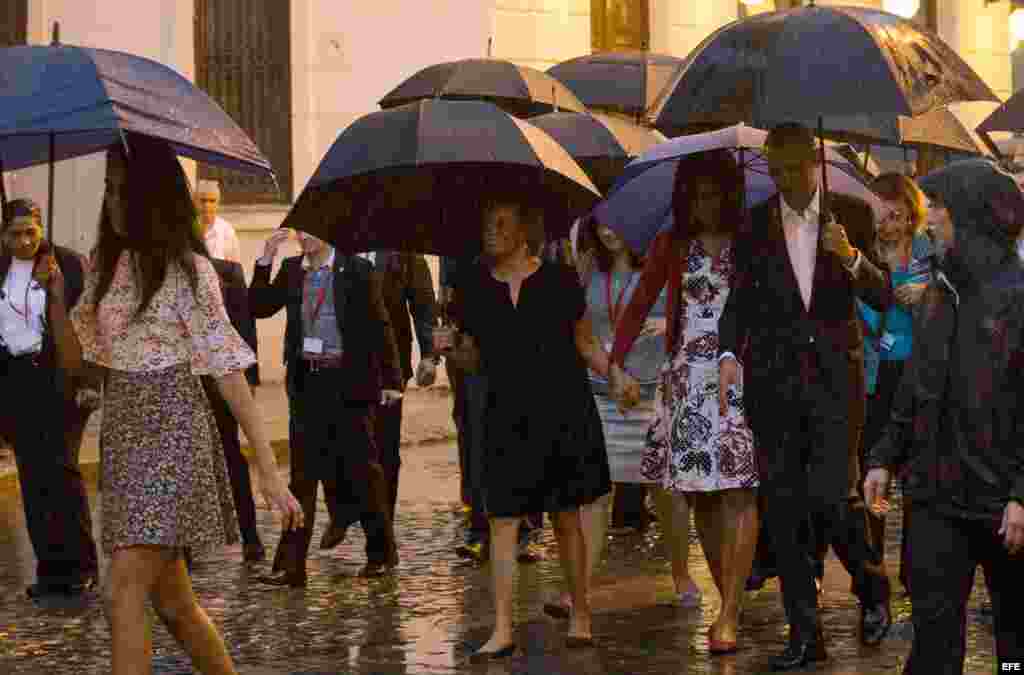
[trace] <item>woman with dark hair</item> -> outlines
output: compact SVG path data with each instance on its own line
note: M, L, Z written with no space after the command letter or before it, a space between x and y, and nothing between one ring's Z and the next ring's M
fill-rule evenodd
M654 420L648 433L643 473L672 494L678 514L686 513L686 504L693 509L697 531L715 583L722 598L721 612L708 634L711 653L728 653L736 650L739 614L745 580L751 569L759 526L755 489L758 485L752 433L744 417L742 389L728 392L728 412L720 415L718 393L718 322L737 274L732 256L733 240L745 219L743 204L744 177L729 151L714 151L686 157L679 162L673 193L674 229L660 235L652 244L636 291L617 325L612 363L623 364L663 289L667 286L667 360L662 368L656 394Z
M928 211L925 196L911 179L898 173L887 173L877 177L870 186L881 198L886 210L878 222L876 259L889 267L895 302L886 312L880 313L861 300L856 301L864 333L865 388L867 396L867 414L860 452L860 466L864 468L866 451L878 441L889 419L896 389L913 345L912 318L925 289L932 279L932 263L935 252L927 227ZM868 516L873 549L884 558L885 544L885 518L873 514ZM910 552L904 536L901 546L900 582L908 589L907 573ZM907 509L903 509L903 531L908 530Z
M1024 218L1024 197L1012 177L988 160L958 161L920 179L921 187L936 207L949 215L936 239L941 249L938 266L914 316L914 347L900 382L890 420L878 442L868 451L865 502L882 511L892 471L899 469L906 507L912 512L906 537L913 552L908 569L914 630L914 641L903 672L907 675L952 675L964 672L967 607L978 565L983 568L991 596L997 660L1004 665L1024 661L1024 608L1020 579L1024 550L1024 425L1020 424L1024 400L1024 267L1014 249Z
M514 652L512 599L516 534L522 516L544 510L553 516L560 556L573 603L567 647L592 646L585 552L579 509L610 492L609 468L599 417L594 405L586 368L608 376L608 359L592 332L585 297L574 271L563 265L546 262L535 255L538 233L543 233L543 214L521 203L515 194L491 204L483 225L485 261L461 272L455 313L462 332L453 344L439 344L439 348L468 372L483 372L488 378L481 496L491 524L491 558L496 625L491 637L472 658L477 661L509 656ZM612 378L622 377L618 368Z
M51 328L51 313L55 311L42 280L51 253L65 271L61 289L68 304L75 305L82 290L84 273L81 256L62 246L51 247L44 239L40 208L30 199L9 200L0 221L0 337L0 386L8 394L0 411L0 434L11 439L16 460L27 529L37 559L36 582L26 590L32 598L50 595L78 595L93 586L98 572L88 501L78 459L82 433L92 407L75 404L79 380L62 371ZM45 423L38 420L41 413L47 418Z
M214 376L219 390L254 448L256 466L265 498L284 514L287 528L302 526L301 510L279 475L274 457L258 417L243 371L255 360L252 352L231 325L222 300L218 277L194 228L196 214L183 170L170 148L157 140L131 136L128 156L121 148L109 152L99 240L80 304L68 316L56 281L50 284L55 335L65 369L77 373L86 362L105 370L104 411L101 432L102 545L111 562L103 589L112 638L112 672L116 675L147 673L151 670L151 636L147 635L146 605L151 600L159 618L189 654L196 670L208 674L236 673L218 631L196 602L182 554L186 547L199 553L238 541L238 530L219 431L199 377ZM51 263L50 279L60 279L59 269Z

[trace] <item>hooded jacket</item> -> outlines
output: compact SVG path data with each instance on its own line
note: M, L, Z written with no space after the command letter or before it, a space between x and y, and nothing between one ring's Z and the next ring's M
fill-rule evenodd
M948 207L955 233L938 265L935 281L926 290L914 323L915 345L899 387L888 427L867 458L867 467L899 468L905 496L913 502L926 503L959 517L1000 520L1008 500L1024 500L1024 268L1013 245L1024 219L1024 199L1013 178L986 160L956 162L920 180L922 189Z

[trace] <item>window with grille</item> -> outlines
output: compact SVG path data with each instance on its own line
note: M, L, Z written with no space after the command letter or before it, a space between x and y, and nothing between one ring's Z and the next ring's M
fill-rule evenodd
M650 41L650 13L649 0L591 0L592 51L596 52L605 51L644 50L649 49Z
M4 47L25 44L27 37L27 10L28 0L3 0L0 4L0 47Z
M283 0L195 0L196 82L248 133L272 164L281 190L270 179L199 164L199 177L220 180L225 203L261 203L290 202L292 196L291 72L290 47L290 2Z

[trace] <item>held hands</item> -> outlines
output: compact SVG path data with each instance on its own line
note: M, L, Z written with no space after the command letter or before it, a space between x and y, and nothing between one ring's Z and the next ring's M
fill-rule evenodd
M292 233L291 229L277 229L265 242L264 253L264 257L271 261L275 258L280 247L284 242L288 240Z
M890 505L886 498L890 483L890 474L887 469L879 467L869 470L866 476L863 488L866 507L877 515L883 515L889 511Z
M927 284L921 283L916 283L912 284L904 284L895 289L894 296L898 304L904 307L909 307L918 303L921 299L927 287Z
M732 357L727 357L720 360L719 365L719 384L718 388L719 408L719 414L725 416L728 410L728 393L730 388L738 386L741 381L741 375L740 366L736 359Z
M277 470L276 463L269 466L259 466L257 472L257 479L259 490L264 500L264 504L268 508L272 507L281 513L284 530L296 530L304 527L304 517L302 509L298 501L287 487Z
M646 321L640 335L643 338L650 338L664 336L667 332L667 318L649 318Z
M102 395L100 391L94 388L88 387L83 387L76 392L75 396L75 400L77 407L84 411L94 411L98 409L102 401Z
M637 381L627 373L617 364L613 364L609 370L609 382L611 389L612 396L618 403L620 411L624 413L628 410L633 408L639 403L641 396L640 387Z
M839 257L845 266L850 266L855 262L856 250L850 243L844 227L830 218L822 227L822 241L823 247L826 251L830 251Z
M1015 501L1010 501L1005 508L998 535L1004 536L1004 544L1010 554L1015 555L1024 550L1024 506Z

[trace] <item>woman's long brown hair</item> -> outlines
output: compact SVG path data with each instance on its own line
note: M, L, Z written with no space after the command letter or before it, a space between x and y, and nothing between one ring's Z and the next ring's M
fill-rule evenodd
M112 227L106 202L102 208L97 248L99 276L95 302L98 306L109 290L122 252L129 251L133 258L140 299L134 318L138 319L149 307L153 298L164 282L170 265L176 265L184 271L194 293L198 282L193 254L208 256L205 244L199 237L195 226L198 218L187 179L177 157L166 143L143 136L129 135L128 140L128 155L121 146L111 150L125 165L126 182L122 204L125 210L125 236L120 236Z
M691 239L699 234L693 219L693 210L697 181L702 178L710 178L720 186L723 196L722 205L717 218L719 231L727 231L734 236L745 220L744 205L745 180L742 168L738 166L730 151L722 149L687 155L679 161L674 182L672 204L674 223L673 232L677 239Z

